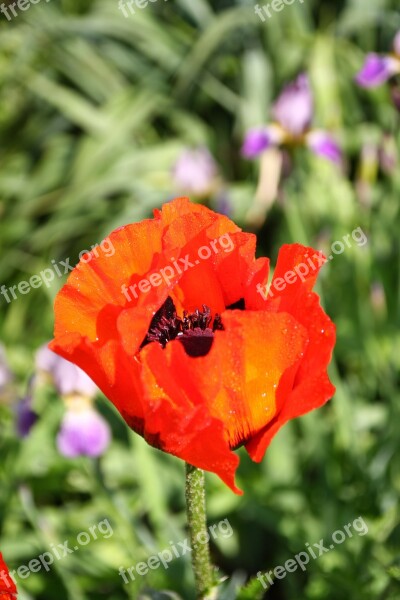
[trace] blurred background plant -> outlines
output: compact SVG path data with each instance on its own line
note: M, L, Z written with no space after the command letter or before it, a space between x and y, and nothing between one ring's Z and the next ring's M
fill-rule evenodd
M213 476L207 476L210 524L228 518L235 535L212 542L213 559L230 578L221 598L235 598L238 585L259 571L267 571L361 515L369 526L369 535L350 539L334 551L273 585L265 597L277 600L399 599L400 593L399 453L400 423L399 372L400 363L399 172L399 114L396 107L397 78L374 89L361 89L354 80L369 52L388 53L400 24L398 0L340 0L334 3L312 0L291 5L263 22L255 15L251 0L175 0L150 4L127 19L111 0L64 0L37 3L10 21L0 15L0 285L15 286L68 257L74 265L81 251L102 240L114 227L150 216L152 209L177 194L186 193L233 218L242 226L257 233L259 253L275 259L281 243L297 241L330 252L330 245L360 226L369 238L367 246L347 248L323 269L318 289L339 333L332 375L338 394L325 408L287 425L275 438L260 468L242 454L238 480L246 495L238 498ZM0 355L0 547L12 569L106 518L113 524L114 536L89 545L45 571L18 580L22 600L82 600L171 597L150 590L172 590L187 600L193 599L193 584L188 555L125 585L117 572L186 537L183 494L184 464L149 447L125 427L109 403L98 394L96 407L112 429L112 442L101 457L62 457L55 441L66 412L60 395L52 385L32 386L36 350L52 336L52 300L67 276L10 300L0 295L0 338L6 353ZM271 121L271 107L281 90L301 72L307 72L314 97L314 125L335 133L345 158L342 169L300 147L288 155L271 148L255 161L244 160L240 152L247 130ZM21 410L28 410L28 434L21 438ZM252 588L240 598L256 598L259 592Z

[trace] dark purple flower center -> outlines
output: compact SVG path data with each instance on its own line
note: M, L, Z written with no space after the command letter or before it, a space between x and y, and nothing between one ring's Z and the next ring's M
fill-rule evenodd
M209 306L203 305L203 310L196 309L192 314L184 310L182 318L178 316L174 303L169 296L166 301L156 313L152 320L147 334L141 346L141 348L152 342L158 342L164 349L168 342L174 340L179 340L183 345L187 354L193 357L205 356L209 351L212 345L215 331L224 329L221 317L217 312L213 318ZM232 309L235 308L244 308L244 303L239 302L226 308Z

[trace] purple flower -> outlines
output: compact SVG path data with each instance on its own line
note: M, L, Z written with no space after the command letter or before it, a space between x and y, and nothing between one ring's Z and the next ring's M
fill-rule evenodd
M36 352L36 369L50 374L53 380L55 386L61 395L68 395L76 393L90 398L95 396L98 390L97 386L93 382L86 373L76 366L53 352L45 344Z
M400 30L396 35L393 42L394 52L395 56L389 54L379 55L375 53L371 53L367 54L363 67L355 77L356 82L362 87L369 88L378 86L382 84L395 74L400 73Z
M342 158L342 153L340 147L332 136L328 133L322 130L313 130L306 135L306 143L308 146L316 155L321 156L337 164L341 164Z
M273 117L282 127L294 137L298 137L302 134L310 127L313 115L313 99L308 77L305 73L299 75L295 81L287 85L282 92L273 106Z
M242 155L247 158L252 158L259 155L263 151L269 147L270 147L271 143L267 128L266 127L260 128L254 128L248 131L245 138L242 148Z
M356 76L355 81L362 87L369 88L378 86L385 82L393 75L400 70L400 61L390 56L384 56L382 57L374 53L369 53L366 58L363 66L359 73Z
M174 187L189 195L201 197L210 195L217 179L218 171L217 164L207 148L201 147L193 149L187 149L182 152L175 164L173 170Z
M106 420L92 407L88 406L83 408L72 408L67 410L62 421L60 430L57 437L57 446L60 453L67 458L74 458L80 456L98 457L104 453L110 443L111 437L110 428Z
M242 147L242 155L247 158L254 158L270 147L275 146L282 142L284 138L284 132L281 127L275 124L269 124L271 125L251 129L246 135L244 143Z
M25 398L21 399L18 403L16 407L16 427L18 435L22 438L28 437L31 429L38 419L38 415L33 411L31 406L32 400L31 396L26 396Z
M247 133L242 149L242 154L249 159L256 157L267 148L282 145L298 144L307 145L317 154L322 156L335 163L339 163L341 159L341 152L339 146L327 132L316 130L310 130L313 114L313 99L308 77L305 73L298 75L296 80L286 86L273 106L273 115L276 122L263 127L254 128Z

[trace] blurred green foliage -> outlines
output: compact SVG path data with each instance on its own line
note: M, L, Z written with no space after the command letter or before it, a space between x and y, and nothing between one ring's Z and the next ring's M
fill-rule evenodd
M238 482L245 496L237 497L213 475L207 475L209 523L228 518L235 533L212 541L213 559L229 578L221 589L221 598L235 598L237 588L257 572L269 570L362 515L369 528L367 536L354 536L330 553L276 582L265 596L274 600L395 600L400 598L400 463L399 324L400 309L399 212L400 178L396 154L399 148L399 116L390 100L389 84L370 91L357 89L353 79L367 51L388 51L400 21L397 0L304 1L287 8L263 24L255 15L253 1L161 0L125 19L114 0L43 0L9 22L0 15L0 284L15 285L68 256L76 264L79 251L101 241L114 227L149 216L152 209L175 195L170 169L184 147L204 144L210 148L220 165L232 207L232 218L249 230L259 165L242 160L239 149L246 129L269 119L269 106L284 84L302 70L309 71L315 95L316 125L335 130L348 158L343 172L299 149L289 175L282 181L278 200L258 226L259 252L275 259L280 243L296 241L324 249L360 226L369 238L366 246L353 245L323 268L319 288L325 307L337 326L338 340L331 372L338 393L326 407L287 425L276 437L261 465L253 465L242 450ZM118 572L186 537L183 492L184 464L150 447L127 429L109 403L99 398L99 407L113 427L113 444L100 461L63 459L56 451L55 438L63 407L52 390L35 403L41 418L28 438L21 442L14 433L13 399L0 405L0 547L14 569L49 549L50 544L72 540L106 517L113 526L114 536L96 541L39 573L18 580L21 599L72 600L174 598L155 590L171 590L188 600L194 597L189 555L125 585ZM0 337L16 376L15 391L21 396L34 366L34 350L52 336L52 302L64 278L7 304L0 296ZM394 169L384 169L380 161L382 145L389 136L394 146ZM241 600L260 597L259 584L252 582L240 596ZM374 149L372 161L365 161L365 148Z

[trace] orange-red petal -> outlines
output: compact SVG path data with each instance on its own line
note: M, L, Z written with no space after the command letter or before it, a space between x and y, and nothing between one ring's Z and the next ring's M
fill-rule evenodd
M17 590L13 580L12 580L7 566L5 562L1 553L0 554L0 575L1 573L0 582L0 600L15 600L17 597Z
M325 261L324 257L312 249L296 244L292 246L283 246L280 251L273 281L278 277L284 278L286 273L292 271L300 265L309 265L309 272L300 278L280 292L273 288L274 297L263 300L265 310L274 311L286 310L307 330L309 341L293 382L293 389L284 394L278 394L277 411L274 420L245 445L250 455L256 461L261 460L273 436L288 420L302 415L322 405L333 396L335 389L327 375L327 368L331 358L335 340L335 326L320 306L319 298L311 289L314 284L319 270Z
M275 395L282 385L286 388L292 384L299 363L307 345L307 331L288 314L236 311L225 311L222 316L226 331L217 331L210 352L205 356L193 358L187 355L179 341L170 342L163 351L158 344L151 344L142 350L143 370L143 379L145 387L145 406L157 406L161 413L168 410L179 415L182 428L196 412L198 427L202 417L205 426L213 422L213 433L201 453L191 458L192 464L216 472L226 481L226 472L230 473L232 482L237 463L231 462L229 449L252 437L274 418L276 407ZM187 460L182 451L188 452L185 445L171 449L170 438L176 439L176 432L171 428L168 420L158 422L161 448ZM225 448L224 474L220 463L217 467L215 445L219 448ZM144 424L145 436L148 431L147 417ZM181 438L182 445L185 439L183 432Z

